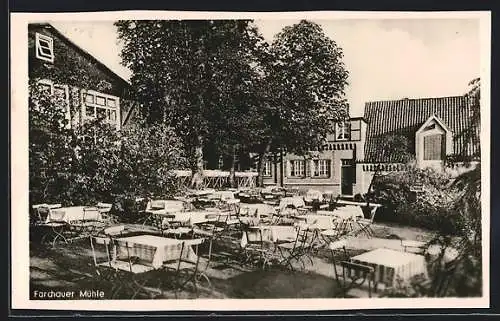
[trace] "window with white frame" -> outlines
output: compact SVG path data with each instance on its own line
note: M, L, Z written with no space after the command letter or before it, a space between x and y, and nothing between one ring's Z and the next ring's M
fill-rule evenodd
M326 159L321 159L317 160L313 160L312 163L313 168L312 175L314 177L330 177L331 161L332 160Z
M304 177L305 171L305 161L303 160L294 160L290 161L290 176L293 177Z
M36 58L53 63L54 61L54 47L53 45L54 43L52 38L48 36L38 33L36 33L35 40L35 42Z
M85 118L89 119L96 118L101 118L112 124L116 125L119 129L119 98L115 96L105 94L90 90L84 93L85 114Z
M46 92L53 97L56 104L64 109L66 119L70 120L71 114L70 116L69 99L69 87L66 85L56 84L49 80L39 80L38 85L41 90Z
M350 138L350 131L349 124L345 122L339 122L341 123L336 123L336 140L349 140Z
M49 80L41 80L37 82L39 87L42 91L46 91L50 95L51 95L55 98L57 103L64 107L66 111L69 111L69 87L66 85L56 84Z
M263 176L271 176L271 162L269 161L265 161L263 165L264 165L263 172Z

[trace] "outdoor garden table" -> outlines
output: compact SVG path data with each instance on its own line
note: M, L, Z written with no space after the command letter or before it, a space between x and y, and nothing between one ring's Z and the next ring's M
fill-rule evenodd
M217 211L190 211L188 212L183 212L171 213L175 216L172 218L166 218L167 221L172 222L179 222L190 223L190 225L195 224L203 223L216 220L218 215L221 214Z
M391 287L395 286L398 280L404 283L409 281L413 277L417 275L422 275L427 278L427 269L425 257L417 254L392 250L391 249L379 248L351 258L350 262L371 266L374 268L374 283L376 288L379 283L383 284L387 287Z
M65 243L77 239L79 239L93 233L97 228L103 226L101 213L97 208L85 206L74 206L70 207L65 207L50 209L45 222L43 225L48 229L42 238L42 244L49 238L51 238L52 247L56 245L57 240L61 240Z
M85 208L88 208L88 206L74 206L70 207L63 207L55 209L51 209L46 219L46 223L53 222L65 222L69 224L76 221L100 221L102 217L100 213L96 207L96 211L84 211Z
M334 229L335 227L334 222L333 224L334 219L332 216L318 215L306 215L305 218L305 223L310 225L313 226L318 229L323 230Z
M152 260L151 266L156 269L162 267L163 262L172 261L179 259L180 255L179 247L177 245L183 242L189 243L189 240L182 240L151 235L139 235L135 236L127 237L117 239L117 243L118 245L116 251L118 257L127 255L125 244L129 244L129 252L130 256L134 256L148 261L152 258L146 257L150 254L145 251L143 246L150 246L156 248ZM183 257L190 260L196 261L197 256L190 246L188 250L183 252Z
M247 204L241 203L240 206L240 215L248 215L252 216L255 215L259 218L262 216L271 216L276 212L274 207L268 204Z
M359 217L364 217L362 210L360 207L352 206L347 207L335 209L334 211L329 211L321 210L317 211L316 215L333 216L334 216L344 220L351 219L355 219Z
M248 232L243 234L242 239L240 244L243 248L250 242L260 241L261 236L262 234L262 242L270 242L274 243L278 241L290 240L294 240L296 237L297 231L294 226L265 225L260 225L258 226L250 226Z

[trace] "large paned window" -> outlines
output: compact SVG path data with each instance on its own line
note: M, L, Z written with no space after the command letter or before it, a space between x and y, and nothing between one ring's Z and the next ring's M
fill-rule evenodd
M118 97L101 93L94 91L87 91L84 95L85 110L85 114L86 118L102 118L111 124L116 125L119 129L119 111L118 107L119 105L119 101Z
M317 160L313 160L312 163L312 171L311 176L314 177L323 177L325 178L330 177L331 169L331 160L327 159L321 159Z
M290 161L290 176L293 177L304 177L305 171L305 161L303 160L294 160Z

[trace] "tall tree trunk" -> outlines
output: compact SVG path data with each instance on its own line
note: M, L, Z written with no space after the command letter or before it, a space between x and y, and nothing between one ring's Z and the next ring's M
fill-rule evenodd
M235 172L236 154L236 146L233 146L232 148L232 152L231 163L229 179L230 185L232 188L236 188Z
M199 134L196 138L195 144L193 148L192 176L190 184L190 188L199 189L203 186L203 139Z
M377 166L375 170L374 174L371 180L366 194L370 194L373 184L376 178L381 171L381 164L377 164ZM370 204L370 197L368 197L366 198L367 204L368 207Z
M264 166L264 163L267 159L267 155L271 149L271 145L272 139L269 139L266 144L264 150L259 154L258 163L257 170L258 168L258 173L257 186L259 187L263 187Z

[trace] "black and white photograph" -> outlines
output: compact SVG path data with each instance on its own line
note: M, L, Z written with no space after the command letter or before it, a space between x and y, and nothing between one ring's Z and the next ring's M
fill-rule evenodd
M404 307L489 307L489 210L490 16L488 12L412 12L228 13L171 13L154 11L57 14L12 14L11 134L12 146L12 252L16 254L13 270L13 301L19 306L45 309L156 310L308 309L329 310Z

